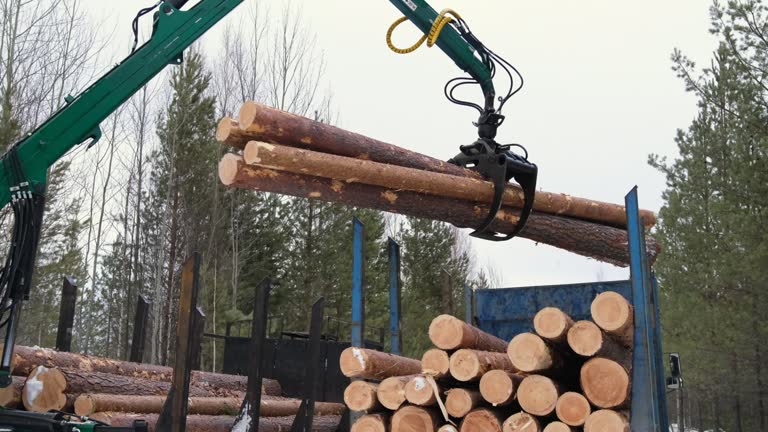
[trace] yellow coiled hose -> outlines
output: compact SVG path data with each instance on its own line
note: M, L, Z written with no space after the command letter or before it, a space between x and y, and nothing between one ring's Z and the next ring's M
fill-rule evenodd
M400 54L407 54L417 50L426 40L428 48L434 46L440 34L444 27L455 19L461 19L460 15L451 9L443 9L438 15L433 24L428 34L423 35L415 44L407 48L400 48L394 45L392 41L392 36L395 29L401 24L409 20L408 17L404 16L396 20L389 28L387 32L386 39L388 47L394 52Z

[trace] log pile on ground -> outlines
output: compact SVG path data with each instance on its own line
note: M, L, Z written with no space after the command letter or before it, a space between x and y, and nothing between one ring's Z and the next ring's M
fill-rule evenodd
M593 321L577 321L558 308L548 307L538 312L533 321L534 332L520 334L506 342L448 315L436 316L429 330L429 336L435 347L425 352L418 372L418 360L368 350L350 349L341 356L342 369L348 377L358 378L344 392L349 409L364 413L352 428L352 432L478 432L629 432L629 419L632 353L631 342L633 310L629 302L617 293L607 292L596 296L592 305Z
M171 368L161 366L128 362L46 349L18 346L14 349L12 386L0 390L0 406L38 412L56 410L68 412L121 426L130 425L135 419L144 418L153 429L171 386L173 372ZM230 431L241 406L247 387L247 377L199 371L192 371L190 379L187 431ZM282 392L279 382L269 379L263 379L262 390L260 431L287 431L300 407L301 401L280 396ZM335 431L345 408L343 404L315 402L315 431ZM368 397L374 405L359 405L366 409L373 409L377 407L374 387Z
M219 165L219 177L225 185L347 204L442 221L464 228L477 227L485 218L493 198L493 185L475 172L418 153L318 122L247 101L241 108L238 119L225 118L220 121L216 136L219 141L234 148L239 153L225 155ZM520 236L624 267L628 264L626 218L623 206L560 194L538 191L534 204L534 210ZM508 233L515 228L524 201L521 189L516 185L509 184L504 194L502 208L491 228L499 232ZM659 251L659 245L648 235L646 247L652 262ZM655 214L643 210L641 216L647 228L655 224ZM454 143L453 150L463 143Z

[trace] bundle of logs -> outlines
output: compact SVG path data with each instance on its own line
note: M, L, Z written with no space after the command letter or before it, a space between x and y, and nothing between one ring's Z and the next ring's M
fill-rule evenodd
M421 361L365 349L351 348L342 353L340 361L342 372L355 380L345 389L344 400L350 410L364 413L352 426L352 432L450 432L629 432L630 387L633 321L632 306L616 292L606 292L597 296L591 305L592 320L575 321L559 308L547 307L537 313L532 324L536 332L518 334L509 343L449 315L442 315L432 320L428 335L435 347L424 353Z
M117 426L130 426L135 419L145 419L153 431L171 386L173 370L168 367L122 361L46 349L16 346L14 352L12 385L0 390L0 406L38 412L57 410L73 413ZM190 379L187 431L229 432L240 409L247 387L247 377L199 371L192 371ZM298 412L301 401L280 396L282 392L280 384L276 380L264 379L262 385L260 431L289 431L294 417ZM344 410L343 404L315 402L315 431L335 431Z
M228 186L323 200L447 222L462 228L475 228L488 216L494 190L492 183L484 180L477 172L367 137L251 102L246 102L241 108L238 119L224 118L219 123L216 136L219 141L234 148L238 152L225 155L218 166L221 182ZM624 267L628 264L626 218L624 206L574 197L562 194L539 191L536 195L533 212L519 236ZM511 183L505 190L502 207L491 228L499 233L509 233L515 228L524 202L522 190ZM659 251L659 245L648 235L647 250L651 263ZM655 224L655 215L649 211L641 211L641 217L647 228ZM463 143L446 143L446 152L454 152Z

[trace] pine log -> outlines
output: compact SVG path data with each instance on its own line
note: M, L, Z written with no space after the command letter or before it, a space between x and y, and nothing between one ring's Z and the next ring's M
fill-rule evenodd
M505 406L515 401L517 390L524 377L520 375L504 370L492 370L485 373L482 377L479 385L480 393L486 401L494 406Z
M470 325L459 319L450 315L440 315L432 320L429 329L429 337L433 344L439 348L445 350L454 350L463 348L484 351L501 352L505 352L507 346L506 342L475 327Z
M438 429L438 432L459 432L456 426L455 426L451 424L445 424Z
M186 421L186 432L229 432L233 430L246 430L233 427L235 416L218 416L188 415ZM130 427L135 420L146 420L149 427L149 432L156 432L156 425L158 418L158 414L140 414L117 412L94 413L91 417L96 420L101 421L116 427ZM259 426L259 432L282 432L289 431L294 419L293 415L284 417L260 417ZM339 416L314 416L312 432L332 432L336 431L340 420Z
M466 382L479 380L486 372L496 369L505 370L511 372L519 372L513 365L508 356L503 353L482 351L466 349L461 349L450 356L450 371L452 376L460 381Z
M419 360L399 356L368 349L351 347L344 350L340 357L340 368L343 374L348 377L365 379L382 380L394 376L400 376L418 374L421 372L421 364Z
M224 185L314 199L330 202L342 202L348 205L385 211L447 222L461 228L468 228L476 226L483 221L488 211L487 205L411 192L394 190L368 185L341 182L308 175L299 175L246 165L240 155L228 154L221 159L219 166L219 177ZM533 213L519 236L550 245L582 255L625 267L629 261L626 231L570 218ZM520 211L503 207L490 227L499 232L511 232L519 219ZM646 241L650 261L654 259L659 250L658 244L649 236Z
M461 418L466 416L482 402L482 398L479 391L469 389L455 388L454 389L448 390L445 402L445 407L449 415L456 418Z
M399 409L404 402L406 401L405 388L407 384L415 375L407 376L391 377L381 381L377 389L377 397L380 403L386 408L393 411Z
M533 333L523 333L514 337L509 344L507 352L513 366L520 371L528 373L533 373L551 371L559 369L564 365L560 354L554 350L539 336Z
M616 341L604 333L596 324L591 321L583 320L575 323L569 331L567 336L568 344L575 353L585 357L604 357L615 361L628 368L631 361L630 354L626 348L622 346Z
M325 123L318 122L248 101L242 106L237 120L242 132L224 137L220 141L243 149L248 140L262 141L326 153L388 164L476 179L482 178L477 172L459 167L428 156L344 130ZM626 214L623 206L577 198L563 194L537 192L536 211L557 214L568 212L590 220L604 220L619 227L626 227ZM655 225L656 218L653 212L642 210L641 215L646 226ZM509 188L519 193L519 189L516 185ZM456 143L456 148L465 143Z
M559 386L552 379L539 375L529 375L521 383L517 392L517 398L522 409L531 414L542 417L549 416L554 413L558 400L562 392Z
M389 432L390 416L391 415L379 413L380 414L368 414L361 417L352 425L351 432Z
M474 410L466 415L462 421L460 427L460 432L475 432L479 431L488 432L502 432L502 427L504 420L500 414L493 410L484 408L480 408Z
M593 412L588 418L584 426L584 432L629 432L630 428L629 419L626 413L603 409Z
M430 349L424 353L421 360L422 368L422 373L433 377L436 379L444 378L450 375L450 361L448 352L440 349Z
M568 425L562 422L558 421L551 422L545 427L543 432L575 432L575 430Z
M601 408L612 408L623 407L628 403L630 391L630 377L628 371L617 362L607 359L597 357L589 360L582 366L580 373L580 378L581 386L587 399L594 405Z
M422 406L430 406L437 405L437 397L433 388L425 376L415 376L405 385L405 392L406 400L413 405ZM442 390L438 384L438 394L442 394Z
M63 352L42 348L34 348L16 345L14 349L13 375L28 376L36 366L44 366L48 368L60 368L104 373L167 382L171 382L173 374L173 369L169 367L116 360L67 352ZM190 379L191 386L206 387L243 392L247 391L247 376L241 376L199 371L192 371ZM281 388L277 381L270 379L263 379L265 394L277 396L281 395Z
M552 307L547 307L540 310L534 317L534 327L537 334L543 338L555 343L565 343L568 331L574 323L570 316L558 308Z
M8 387L0 388L0 406L7 408L16 408L22 405L22 392L24 384L26 381L26 377L13 376L11 384Z
M63 373L56 369L50 369L42 366L34 369L26 380L22 394L22 399L24 407L29 411L36 412L47 412L51 410L62 410L66 404L66 396L65 391L67 387L67 383Z
M556 411L557 416L560 421L570 426L583 426L586 420L591 413L591 407L588 400L581 393L571 392L566 392L560 396L557 402Z
M392 417L391 422L391 432L434 432L439 426L443 424L443 421L435 410L427 408L407 405L397 410Z
M594 321L597 325L607 333L617 338L625 347L632 347L634 330L633 321L633 308L629 303L621 294L610 291L599 294L591 304L591 314Z
M378 384L362 381L352 381L347 387L344 392L343 398L345 403L350 410L355 411L363 411L380 410L382 407L377 398L377 392Z
M525 412L519 412L507 418L503 424L503 432L542 432L541 424L537 418Z

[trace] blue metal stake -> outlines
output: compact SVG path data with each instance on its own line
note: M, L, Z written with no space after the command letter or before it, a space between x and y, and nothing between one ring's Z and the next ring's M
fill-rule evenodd
M400 245L393 239L389 237L388 242L389 270L390 293L390 352L397 355L401 354L401 289L400 272L401 268L400 261Z
M363 347L364 331L364 318L365 314L364 299L364 244L365 232L363 223L355 217L353 220L353 249L352 292L351 301L352 305L351 332L351 345L354 347Z

